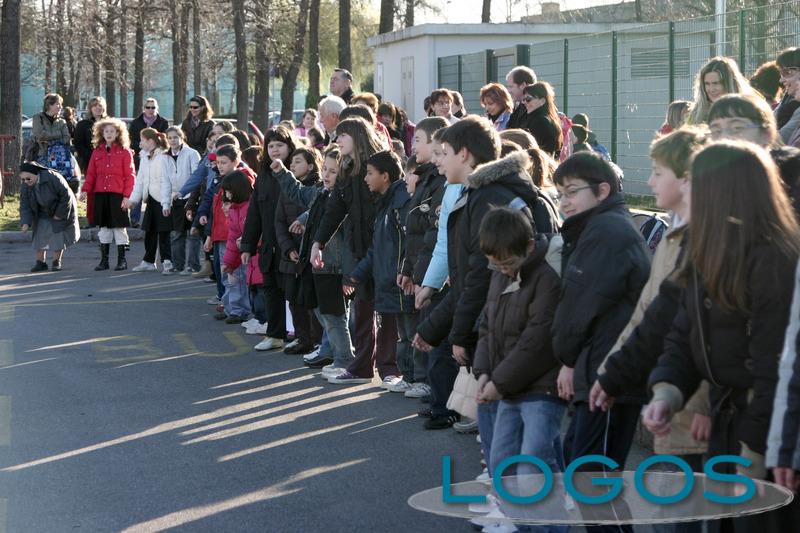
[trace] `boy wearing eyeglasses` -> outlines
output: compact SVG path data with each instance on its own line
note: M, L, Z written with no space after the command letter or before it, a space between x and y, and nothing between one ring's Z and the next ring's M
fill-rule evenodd
M610 413L591 412L588 405L589 391L596 377L598 368L629 320L649 275L650 253L641 235L632 224L619 187L619 178L612 166L596 153L581 152L572 156L559 166L553 178L559 191L560 209L565 217L562 232L564 243L562 253L562 294L553 325L553 345L556 357L565 365L559 374L558 385L559 394L564 400L574 400L576 410L565 439L565 454L567 462L584 455L599 454L614 459L622 469L635 432L640 405L616 405Z

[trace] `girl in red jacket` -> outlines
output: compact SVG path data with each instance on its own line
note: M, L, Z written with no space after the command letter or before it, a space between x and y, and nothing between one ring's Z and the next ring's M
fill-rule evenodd
M109 270L109 252L112 241L116 241L118 253L118 260L115 270L119 271L127 269L125 251L130 242L125 228L131 225L128 210L130 196L134 187L135 175L133 153L130 149L128 129L122 121L112 118L108 118L96 123L93 130L93 144L95 148L91 156L80 198L84 202L88 193L94 193L94 223L100 227L98 238L100 242L101 260L95 270Z
M251 195L253 191L253 185L246 175L240 171L234 171L223 178L221 185L223 193L223 201L230 206L228 212L228 229L227 242L222 267L222 273L227 275L226 284L225 312L227 316L226 323L232 324L245 322L249 317L251 310L247 280L247 266L242 264L238 242L243 232Z

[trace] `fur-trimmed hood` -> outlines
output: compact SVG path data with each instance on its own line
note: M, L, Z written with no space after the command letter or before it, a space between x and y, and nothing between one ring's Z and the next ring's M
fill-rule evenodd
M522 181L528 183L532 189L535 189L531 177L528 173L527 168L530 162L527 152L513 152L502 159L489 162L478 166L468 178L468 188L475 189L494 183L507 181L506 178L513 178L513 181Z

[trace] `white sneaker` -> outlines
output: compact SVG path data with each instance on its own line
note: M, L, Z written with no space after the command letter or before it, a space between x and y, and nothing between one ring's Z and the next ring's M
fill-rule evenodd
M321 377L326 380L329 378L335 377L339 375L346 370L346 368L340 367L336 367L332 365L327 365L329 366L324 367L322 371Z
M173 265L171 261L172 260L164 260L162 263L162 273L165 275L169 275L173 274L172 269L173 271Z
M269 337L265 337L261 342L257 344L254 348L257 351L269 351L283 348L284 344L284 340Z
M411 385L409 389L405 391L404 396L410 398L420 398L427 395L431 395L431 391L430 386L424 383L419 382Z
M218 296L213 296L213 297L206 300L206 303L210 305L214 305L215 306L221 304L222 302Z
M299 345L300 343L300 339L297 339L297 338L285 346L285 349L289 349Z
M240 324L245 329L261 324L260 323L256 318L252 318Z
M303 360L306 361L311 361L318 357L319 355L320 350L321 349L317 348L315 350L309 353L303 355Z
M407 382L401 378L393 384L387 385L386 389L391 392L400 393L405 393L411 389L412 385Z
M157 269L154 263L150 263L143 261L140 264L132 269L133 272L145 272L156 271Z
M483 468L483 469L482 473L477 476L476 476L475 480L479 482L489 482L491 479L487 468Z
M266 335L267 328L267 324L256 323L255 326L248 327L245 331L246 334L251 335Z
M380 387L387 390L390 390L390 387L402 381L402 378L392 375L387 375L381 382Z

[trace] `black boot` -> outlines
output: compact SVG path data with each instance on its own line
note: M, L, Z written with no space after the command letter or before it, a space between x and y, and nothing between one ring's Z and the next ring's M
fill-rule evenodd
M101 242L100 247L101 255L101 259L100 263L96 266L94 270L96 271L109 270L109 258L110 244L102 244Z
M126 249L126 245L117 245L118 255L118 259L117 264L114 270L119 271L125 270L128 268L127 263L125 256Z

